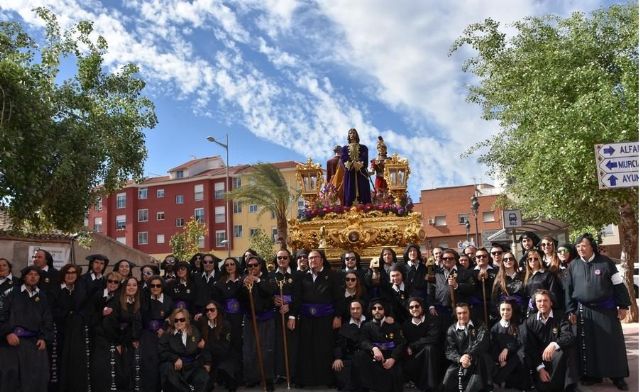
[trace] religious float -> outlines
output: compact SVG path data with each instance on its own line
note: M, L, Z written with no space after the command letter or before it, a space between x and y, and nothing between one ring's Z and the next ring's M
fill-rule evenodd
M347 250L356 251L363 258L379 257L382 247L391 247L400 257L408 243L423 243L425 236L421 221L421 214L412 211L413 203L407 193L407 186L410 173L409 161L395 154L388 158L386 145L380 136L377 144L378 156L371 161L371 171L367 171L368 153L366 146L360 144L356 129L350 129L347 146L335 148L337 165L327 162L328 174L326 179L321 165L309 159L306 163L297 165L296 175L305 204L304 214L289 221L288 243L292 249L322 249L330 260L335 262ZM368 177L375 176L375 183ZM374 187L371 192L370 182Z

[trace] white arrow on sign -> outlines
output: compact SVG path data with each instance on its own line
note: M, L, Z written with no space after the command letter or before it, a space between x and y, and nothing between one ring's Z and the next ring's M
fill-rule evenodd
M596 150L598 155L603 158L608 158L631 157L638 157L639 151L639 147L638 142L626 142L624 143L613 143L598 145L596 145Z
M604 173L637 172L639 167L639 162L638 157L629 157L627 158L622 158L604 159L600 162L599 167Z
M637 187L639 183L639 177L638 173L621 172L619 173L613 173L602 176L600 183L600 189L622 188L629 187Z

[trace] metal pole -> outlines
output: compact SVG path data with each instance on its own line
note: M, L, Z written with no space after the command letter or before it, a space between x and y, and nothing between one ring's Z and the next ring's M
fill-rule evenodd
M479 245L478 228L478 222L477 211L474 215L475 221L475 237L476 247L481 247L480 243Z
M227 230L227 257L231 257L231 227L229 201L227 197L225 209L226 214ZM230 191L229 182L230 178L229 177L229 151L228 136L228 132L225 139L226 161L226 180L225 189L227 193Z

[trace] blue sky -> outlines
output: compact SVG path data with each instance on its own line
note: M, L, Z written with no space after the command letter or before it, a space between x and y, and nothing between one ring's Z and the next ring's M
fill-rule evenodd
M82 19L93 20L96 32L104 36L110 45L105 64L113 70L127 62L137 63L148 86L144 93L155 102L159 126L146 132L148 153L144 174L149 176L164 175L168 169L195 157L224 155L224 150L204 139L210 135L222 140L228 132L231 164L292 160L303 161L308 157L323 162L331 156L332 145L345 143L347 130L355 126L374 157L376 136L383 135L390 152L411 159L410 191L416 202L420 189L492 181L474 158L460 159L460 153L496 132L497 124L481 120L479 107L466 102L466 86L474 80L461 71L461 63L472 53L461 51L449 57L447 50L467 25L490 17L500 22L509 31L508 25L521 18L551 13L566 16L575 11L589 12L610 2L591 0L570 1L514 0L457 1L397 0L247 0L243 1L113 0L3 0L0 6L0 19L22 21L32 33L41 32L41 23L31 10L40 5L53 10L64 27Z

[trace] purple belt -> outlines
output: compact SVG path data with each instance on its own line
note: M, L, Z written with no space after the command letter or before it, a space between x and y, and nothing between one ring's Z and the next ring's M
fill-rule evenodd
M13 333L19 337L24 338L30 338L37 337L39 333L18 326L14 329Z
M195 359L195 357L193 356L181 356L180 359L182 360L183 364L188 364L192 363Z
M389 342L373 342L373 345L377 347L382 350L392 350L396 347L395 342L391 341Z
M234 298L229 298L224 300L225 312L231 314L236 314L241 313L241 307L239 302L238 299Z
M617 307L615 301L613 297L610 297L603 300L595 302L587 303L580 303L584 306L595 308L608 309L614 309Z
M292 303L292 295L288 294L284 294L283 293L282 298L284 304L288 304Z
M163 326L164 320L156 319L152 319L154 320L150 320L146 327L146 329L150 331L155 333L156 332Z
M188 309L188 303L186 301L180 300L175 302L175 306L176 310L177 308Z
M332 304L317 304L303 303L301 306L301 315L307 317L324 317L333 315L335 313L334 308Z

